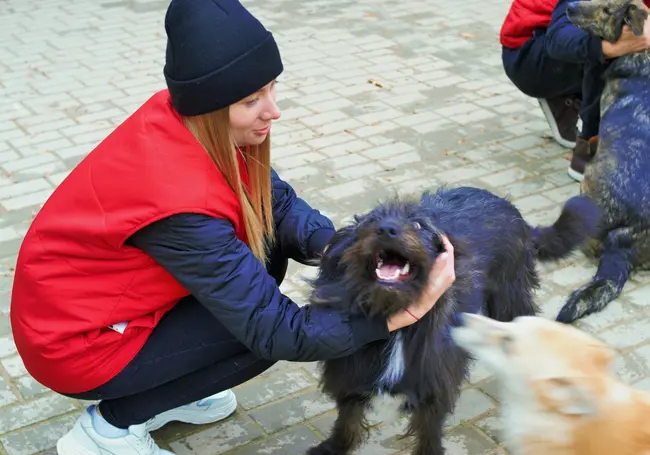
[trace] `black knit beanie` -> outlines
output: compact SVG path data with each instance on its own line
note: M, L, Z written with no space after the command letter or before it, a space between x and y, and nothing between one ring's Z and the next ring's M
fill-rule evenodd
M164 74L174 108L182 115L198 115L228 106L254 93L276 78L284 70L277 45L271 33L236 0L172 0L166 14L165 25L167 36L166 60Z

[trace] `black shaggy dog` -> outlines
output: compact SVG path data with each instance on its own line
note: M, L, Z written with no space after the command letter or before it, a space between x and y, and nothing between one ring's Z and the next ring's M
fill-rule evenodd
M598 269L593 279L573 292L556 318L559 322L570 323L589 314L599 312L619 296L633 268L650 269L650 49L613 59L605 73L605 85L600 105L601 112L598 147L594 158L586 167L580 190L599 205L602 211L602 226L584 253L599 259ZM619 38L626 23L638 35L642 34L648 15L642 2L638 0L592 0L569 3L566 16L577 26L607 41L616 42Z
M385 394L403 399L402 411L411 415L408 435L416 435L417 447L413 453L419 455L443 455L442 430L444 419L454 408L459 389L468 372L468 356L451 342L450 327L459 325L459 312L482 313L501 321L508 321L518 316L535 314L539 311L531 296L539 283L534 260L556 260L567 256L585 240L597 222L598 210L585 196L577 196L567 201L559 218L551 227L533 228L525 222L517 208L507 200L481 189L462 187L424 193L419 200L392 200L355 219L351 225L338 230L321 262L318 275L313 283L312 305L329 305L351 313L390 316L417 300L426 286L430 270L443 248L440 235L444 233L454 247L456 280L428 314L415 324L391 333L390 341L374 343L349 356L324 362L321 384L324 392L337 402L338 416L330 437L307 452L311 455L347 455L360 446L367 436L368 424L364 416L373 398Z

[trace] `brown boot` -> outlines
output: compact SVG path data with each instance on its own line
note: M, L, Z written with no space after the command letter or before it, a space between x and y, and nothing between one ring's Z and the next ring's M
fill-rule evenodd
M570 165L568 169L568 173L570 177L579 182L583 180L584 176L583 175L587 164L592 160L596 153L598 145L598 137L596 136L586 140L581 137L577 137L576 144L572 152L572 156Z
M576 146L577 132L577 125L579 116L580 100L572 95L567 97L561 97L545 99L537 99L540 105L551 130L553 138L561 145L566 148L572 148Z

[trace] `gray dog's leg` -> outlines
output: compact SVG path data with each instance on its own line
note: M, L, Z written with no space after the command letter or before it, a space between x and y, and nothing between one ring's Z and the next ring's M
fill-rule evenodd
M587 315L601 311L613 300L619 296L639 255L639 239L648 238L649 230L644 227L628 227L612 230L603 245L598 269L596 274L590 282L574 291L557 316L557 322L570 323Z

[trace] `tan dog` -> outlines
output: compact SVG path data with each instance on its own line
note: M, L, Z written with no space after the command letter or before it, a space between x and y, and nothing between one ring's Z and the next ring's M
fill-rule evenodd
M634 389L620 381L612 370L614 351L593 337L573 327L538 317L520 317L509 323L498 322L485 317L463 313L463 327L452 328L452 336L457 345L470 353L496 374L502 405L501 415L504 439L512 455L650 455L650 393Z

